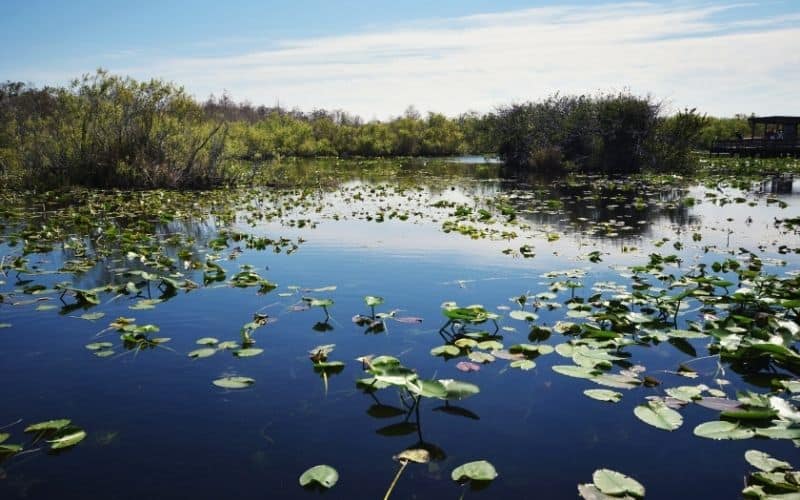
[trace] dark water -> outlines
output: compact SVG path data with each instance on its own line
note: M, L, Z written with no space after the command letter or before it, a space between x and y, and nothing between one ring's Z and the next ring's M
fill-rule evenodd
M611 281L629 286L618 267L644 263L662 237L671 238L666 247L683 258L683 266L721 259L731 248L764 246L762 257L783 259L788 265L773 267L778 274L797 270L798 256L776 254L780 243L797 246L796 235L779 234L772 219L798 214L797 182L776 195L790 206L784 210L757 197L759 206L698 204L693 207L669 207L669 194L657 194L664 205L637 212L618 200L575 201L575 193L561 193L565 207L552 213L524 213L527 189L509 191L510 182L449 176L445 180L421 182L420 197L354 201L341 193L366 192L363 179L318 194L319 212L293 208L318 224L300 229L276 222L250 226L241 220L234 227L260 234L306 239L295 253L246 250L235 260L221 260L230 277L245 262L279 287L263 296L254 289L212 285L178 295L147 311L130 310L133 299L105 294L93 311L107 314L95 323L77 318L82 312L36 311L37 305L0 305L0 338L0 426L24 419L8 429L14 442L23 442L22 428L31 422L66 417L89 432L85 442L56 456L43 451L16 456L1 464L0 498L111 498L313 498L320 495L298 486L298 475L315 464L330 464L339 471L340 481L324 498L382 498L398 466L391 456L406 448L424 446L440 451L430 464L408 466L391 498L526 498L575 498L577 483L591 482L592 471L604 467L630 474L647 487L647 498L737 498L749 468L742 455L752 447L798 463L798 453L790 441L711 441L692 436L694 426L717 417L716 412L691 404L681 410L685 423L673 433L652 428L634 417L632 409L649 395L663 395L663 388L713 381L717 364L713 358L692 363L703 376L693 381L663 372L694 358L670 345L628 347L633 359L662 381L662 387L630 389L619 404L602 403L583 396L583 389L599 387L589 381L560 376L549 367L571 362L555 353L539 357L532 371L513 370L501 359L474 373L460 373L454 364L428 352L443 343L437 332L445 321L440 308L443 301L483 305L502 314L513 296L546 291L550 282L542 273L578 268L586 271L579 294L590 295L594 283ZM368 354L391 354L426 378L452 378L478 384L481 393L453 404L465 412L443 412L444 401L422 400L419 415L384 417L381 406L403 407L393 388L376 392L376 400L356 389L355 380L365 376L356 358ZM504 194L530 226L515 241L479 239L443 231L437 214L376 223L353 213L371 213L381 206L423 208L440 199L468 202ZM98 333L116 316L135 317L138 324L155 323L170 341L161 348L133 352L114 346L117 355L100 360L83 346L100 339L119 344L116 332ZM240 329L258 311L276 319L253 334L263 355L239 359L224 351L202 360L186 357L201 336L237 341ZM349 319L356 314L369 314L364 295L384 296L383 310L425 318L421 325L389 322L387 333L367 334ZM500 476L483 491L466 491L449 478L453 467L479 458L492 461ZM345 370L329 377L327 393L323 379L314 371L306 351L320 344L336 344L330 359L345 361ZM323 333L312 328L325 317L322 310L292 311L302 295L333 298L331 330ZM96 269L75 279L84 288L107 282L121 262L101 262ZM528 341L525 323L506 318L499 322L517 331L500 330L505 346ZM623 221L633 228L616 235L598 234L581 219ZM210 381L231 374L253 377L257 383L245 390L223 390ZM63 253L31 255L43 269L58 269ZM532 260L502 254L502 250L528 243L536 249ZM566 308L541 312L537 324L551 325L564 318ZM310 289L335 285L335 291L279 296L293 285ZM751 386L727 368L728 394ZM19 288L13 272L7 272L1 292ZM595 249L604 253L601 263L578 258ZM48 285L71 277L45 275L35 280ZM707 355L706 340L691 341L699 356ZM686 189L700 200L707 189L691 184ZM19 248L1 245L0 255L18 255ZM217 229L212 225L197 229L206 239ZM555 332L547 342L556 345L566 339ZM548 243L546 233L559 233L560 239ZM685 243L681 251L670 248L676 239ZM693 231L704 235L701 243L692 242Z

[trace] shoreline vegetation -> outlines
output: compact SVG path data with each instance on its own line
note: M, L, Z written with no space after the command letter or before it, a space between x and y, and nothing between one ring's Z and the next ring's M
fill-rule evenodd
M181 87L156 79L143 82L99 71L72 81L68 86L38 88L15 82L0 83L0 181L4 186L20 188L49 188L69 186L112 188L203 188L244 183L257 165L284 158L319 158L443 157L470 154L496 155L510 167L541 174L573 172L619 174L646 172L689 174L697 168L698 150L706 150L714 138L727 137L748 130L745 116L728 119L707 117L692 109L665 117L661 104L651 96L641 97L623 93L588 96L553 96L541 101L507 105L485 115L472 112L451 118L433 112L423 116L410 107L403 115L384 122L366 121L340 110L304 112L235 102L227 95L198 102Z

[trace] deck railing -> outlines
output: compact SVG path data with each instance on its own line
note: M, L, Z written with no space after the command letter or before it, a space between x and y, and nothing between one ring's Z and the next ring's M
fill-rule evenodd
M771 156L790 155L796 155L800 154L800 140L791 141L768 139L752 138L754 139L728 140L718 140L713 142L711 148L710 152L718 154L720 153L750 155L767 155Z

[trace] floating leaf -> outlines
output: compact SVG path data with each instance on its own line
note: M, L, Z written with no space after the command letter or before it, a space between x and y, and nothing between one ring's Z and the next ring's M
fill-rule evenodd
M626 494L630 494L636 497L644 497L645 493L645 487L634 479L621 473L608 469L598 469L593 474L593 483L604 494L617 496Z
M382 297L374 296L366 296L365 295L364 300L367 306L372 307L374 307L380 305L384 303L384 299Z
M428 463L430 460L430 454L427 450L423 449L406 449L394 456L393 459L400 461L408 461L418 463Z
M734 440L751 438L756 434L752 428L740 427L738 423L723 421L711 421L700 424L696 426L693 432L695 436L718 440Z
M598 373L595 369L587 367L571 365L555 365L551 368L559 374L577 378L584 378L589 379L595 376Z
M529 311L519 310L514 310L509 313L509 316L513 319L524 321L534 321L538 319L538 315L534 313Z
M202 345L209 345L209 346L218 344L218 339L211 337L204 337L197 340L195 344Z
M201 349L194 350L188 353L188 357L193 358L205 358L213 355L218 351L214 348L203 348Z
M51 449L64 449L75 445L82 441L87 435L85 431L80 429L74 429L52 440L46 441L51 444Z
M447 392L445 399L458 399L456 400L464 399L480 392L479 386L472 384L449 379L445 379L443 380L439 380L444 386Z
M527 359L523 359L521 360L517 360L513 361L508 365L512 368L517 368L525 371L533 369L536 365L534 361Z
M436 347L430 350L430 354L434 356L448 356L453 357L457 356L462 352L459 348L453 345L448 344Z
M423 397L440 398L446 398L448 394L446 387L439 381L435 380L427 380L418 379L414 380L409 380L405 387L412 393Z
M255 383L254 379L248 377L238 376L230 376L217 379L212 382L215 386L227 389L243 389L248 387Z
M764 472L772 472L778 470L791 470L791 465L787 462L775 459L765 452L754 450L748 450L744 455L747 462Z
M483 460L466 463L455 468L451 473L451 477L454 481L459 482L466 479L473 481L491 481L496 478L498 474L493 465L490 462Z
M695 399L699 398L705 387L703 386L680 386L678 387L668 388L664 391L670 396L687 402L690 402Z
M800 427L786 428L788 427L779 427L764 428L759 428L755 430L756 435L772 439L781 439L800 440Z
M470 352L467 357L472 361L476 363L482 364L489 363L495 361L495 357L490 354L482 352Z
M11 455L19 452L23 450L23 448L21 445L11 444L0 444L0 458L3 458L3 455Z
M100 312L97 312L93 313L86 313L81 315L80 318L86 320L92 321L100 319L104 317L106 313Z
M738 401L717 397L702 397L702 398L694 401L695 404L714 410L721 411L734 410L739 408L743 405Z
M481 369L480 365L475 363L465 361L461 361L455 365L457 369L463 372L478 371Z
M113 344L109 342L97 342L95 343L91 343L86 345L85 348L92 351L98 351L103 349L107 349L113 347Z
M591 398L596 400L616 403L620 401L623 395L621 393L605 389L588 389L583 391L584 395Z
M626 499L630 499L633 498L629 496L621 497L607 495L603 493L593 484L579 484L578 487L579 496L585 500L613 500L621 498Z
M255 348L251 347L249 348L245 348L234 351L234 355L238 357L250 357L260 355L264 350L260 348Z
M656 402L650 402L644 405L640 405L634 408L634 414L642 421L657 428L669 431L673 431L681 426L683 422L682 416L676 411L668 407L664 403Z
M58 420L53 420L36 423L28 426L24 429L24 432L33 432L52 431L56 431L61 429L67 426L72 422L68 419L56 419Z
M317 484L325 488L331 488L336 484L339 478L338 472L332 467L328 465L317 465L305 471L299 478L299 484L304 487Z

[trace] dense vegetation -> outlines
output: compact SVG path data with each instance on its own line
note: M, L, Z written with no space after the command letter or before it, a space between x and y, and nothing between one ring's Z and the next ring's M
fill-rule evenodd
M553 173L566 169L622 173L647 169L684 172L692 168L690 149L706 146L716 137L729 136L747 124L744 120L707 119L690 110L671 117L662 117L660 106L651 99L624 94L571 97L556 96L537 103L513 104L488 114L466 113L453 119L434 113L422 116L410 107L402 116L383 122L367 122L341 111L314 110L310 113L234 102L226 95L199 103L178 86L158 80L143 82L99 72L72 81L69 86L37 88L13 81L0 85L0 177L5 185L44 186L75 184L101 187L201 187L241 181L243 166L281 157L334 157L441 156L470 153L497 154L509 164Z

